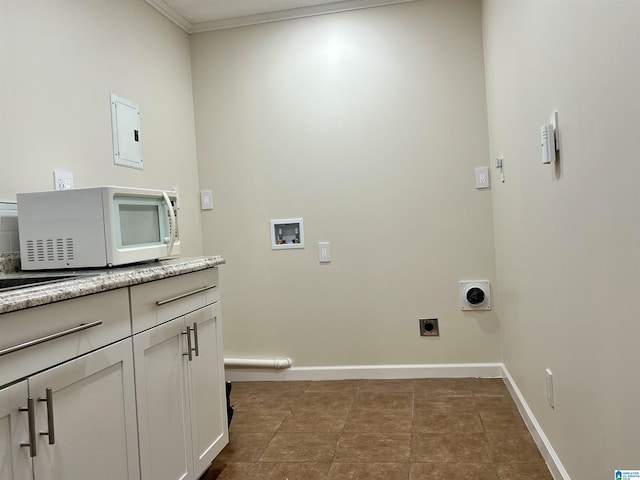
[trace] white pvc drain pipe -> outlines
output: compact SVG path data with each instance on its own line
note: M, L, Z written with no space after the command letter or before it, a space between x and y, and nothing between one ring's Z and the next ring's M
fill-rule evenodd
M293 360L287 356L286 358L262 359L252 359L230 358L224 358L224 363L225 367L254 368L266 368L281 369L290 368L293 364Z

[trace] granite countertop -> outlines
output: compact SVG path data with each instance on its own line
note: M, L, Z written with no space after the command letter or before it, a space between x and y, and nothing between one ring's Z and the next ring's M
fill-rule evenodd
M148 282L215 267L224 264L225 260L220 256L175 259L137 265L96 270L60 271L49 271L45 273L24 272L7 275L3 277L33 276L38 275L50 276L59 275L78 275L66 280L56 281L55 283L41 284L0 292L0 314L74 298L101 292Z

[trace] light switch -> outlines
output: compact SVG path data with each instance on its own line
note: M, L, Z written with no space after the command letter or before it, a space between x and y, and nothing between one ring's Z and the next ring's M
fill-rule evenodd
M213 198L212 191L210 190L204 190L200 192L201 202L201 209L204 210L209 210L213 209Z
M322 263L330 263L331 259L330 242L319 242L318 245L319 262Z

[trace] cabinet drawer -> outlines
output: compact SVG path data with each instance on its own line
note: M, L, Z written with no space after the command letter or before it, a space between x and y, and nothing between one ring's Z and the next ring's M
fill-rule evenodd
M188 313L204 306L217 302L220 298L219 289L217 285L218 279L218 272L217 268L203 270L130 287L132 324L134 334L145 330Z
M128 292L126 287L93 295L0 315L0 385L6 384L54 365L81 355L124 338L131 335L131 326L128 305Z

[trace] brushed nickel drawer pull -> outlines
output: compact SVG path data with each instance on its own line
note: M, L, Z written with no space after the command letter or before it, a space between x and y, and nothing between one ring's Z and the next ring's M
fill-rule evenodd
M52 340L91 328L102 324L102 321L97 321L85 324L65 330L39 338L32 340L10 347L0 350L0 356L6 355L21 350Z
M36 441L35 416L35 405L33 397L28 397L28 405L26 408L22 407L19 408L19 411L28 412L29 438L29 443L21 443L21 447L30 447L30 457L35 457L37 453Z
M187 330L186 332L182 332L182 335L186 335L187 337L187 353L183 353L183 356L188 356L188 360L191 361L193 360L193 356L192 353L194 349L192 347L191 332L191 328L187 326Z
M161 306L184 298L193 295L212 289L216 287L216 285L212 285L208 286L202 287L190 292L189 292L170 298L164 300L156 301L156 306Z
M198 330L198 325L196 321L195 323L194 321L192 330L194 335L194 340L195 346L194 350L196 358L198 355L199 357L199 349Z
M40 432L40 435L44 435L48 436L48 443L51 445L55 444L54 414L53 407L53 395L52 388L46 388L46 398L38 398L38 401L42 402L46 402L47 406L47 412L48 432Z

